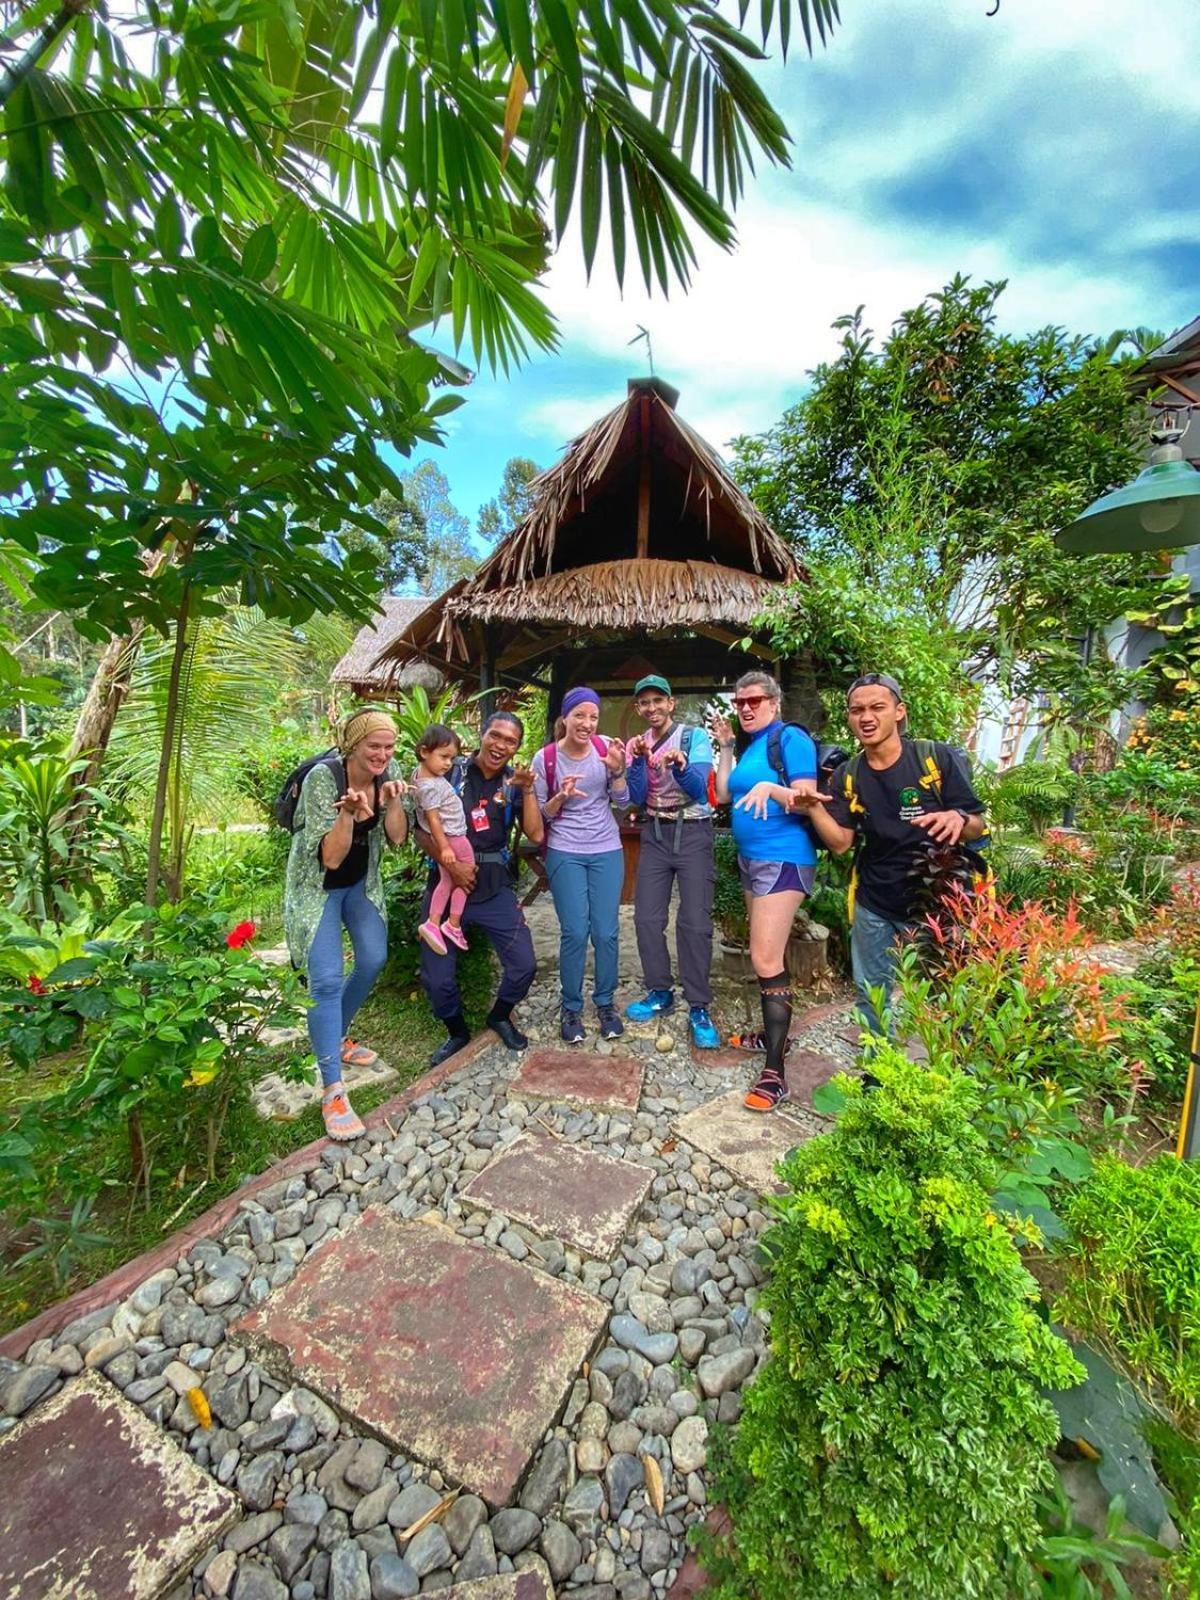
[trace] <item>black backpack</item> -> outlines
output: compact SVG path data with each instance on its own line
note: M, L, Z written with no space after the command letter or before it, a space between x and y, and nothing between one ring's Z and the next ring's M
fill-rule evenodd
M288 775L274 803L272 810L275 821L289 833L295 832L295 814L302 787L310 771L319 764L325 764L333 768L340 794L345 791L347 780L344 762L336 748L331 748L304 761ZM374 779L376 807L378 812L380 779Z
M783 733L786 728L793 728L811 740L815 748L818 768L816 781L819 786L827 785L835 773L848 759L846 751L840 747L823 745L804 725L794 721L777 724L768 735L766 753L768 763L782 787L790 787L792 775L788 773L783 751ZM806 816L800 819L819 850L825 847Z

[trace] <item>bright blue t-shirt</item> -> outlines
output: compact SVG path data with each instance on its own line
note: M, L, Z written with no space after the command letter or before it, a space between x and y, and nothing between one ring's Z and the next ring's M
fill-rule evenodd
M770 799L767 814L762 820L734 806L731 813L733 838L738 851L745 859L815 865L817 858L815 846L810 832L798 815L790 813ZM768 761L767 745L770 732L782 725L777 721L755 735L737 762L729 779L730 795L735 802L759 782L779 783L779 777ZM817 757L814 741L794 726L782 726L781 752L788 782L798 778L816 779Z

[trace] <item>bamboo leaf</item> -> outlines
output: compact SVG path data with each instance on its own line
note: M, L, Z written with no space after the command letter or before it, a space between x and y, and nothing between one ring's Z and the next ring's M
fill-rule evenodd
M275 266L278 255L278 242L275 232L270 223L263 223L251 233L243 249L241 263L244 274L253 281L260 282L268 276Z
M580 129L580 112L578 100L568 96L562 105L558 139L554 163L555 219L556 235L561 243L570 215L574 197Z
M392 52L388 60L385 76L384 94L380 118L380 160L385 167L390 161L398 144L400 129L405 107L404 98L408 64L402 50L397 47Z
M605 143L605 156L608 186L608 205L614 265L618 286L623 289L626 255L625 222L625 205L621 177L620 148L615 134L610 130Z
M546 151L558 104L559 80L555 73L548 73L543 77L537 96L537 102L526 151L524 192L526 199L533 192L543 165Z
M530 86L534 85L537 65L532 24L528 0L504 0L505 9L514 52L524 71Z
M528 81L519 60L513 68L505 107L501 148L501 164L505 164L518 127L528 91Z
M582 98L584 92L582 64L576 32L570 16L561 0L541 0L540 9L554 47L558 63L567 82L576 95Z
M584 133L581 200L581 232L586 274L590 277L598 241L602 201L603 135L598 116L594 115L588 119Z
M184 237L184 228L182 214L174 193L167 192L162 198L156 212L154 224L155 241L160 254L166 259L175 259L180 256Z

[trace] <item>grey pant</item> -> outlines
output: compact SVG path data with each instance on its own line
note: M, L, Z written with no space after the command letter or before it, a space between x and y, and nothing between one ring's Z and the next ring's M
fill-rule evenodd
M855 906L851 937L852 976L859 993L858 1008L861 1021L869 1032L881 1035L888 1031L876 1008L871 991L883 990L885 1005L889 1005L897 968L899 940L915 926L911 921L888 918L860 904Z
M711 1004L712 910L715 873L713 850L713 824L709 818L688 822L662 821L657 827L649 818L642 829L640 858L635 893L635 929L644 980L648 990L670 990L673 985L666 933L672 886L678 880L679 900L676 927L676 947L680 984L689 1005L707 1007Z

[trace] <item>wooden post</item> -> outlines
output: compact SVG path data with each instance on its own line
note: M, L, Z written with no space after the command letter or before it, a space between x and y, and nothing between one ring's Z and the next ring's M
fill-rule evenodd
M639 560L647 558L649 538L651 493L650 424L650 400L648 395L642 394L639 403L639 472L637 514L637 532L636 555Z
M488 623L483 630L484 645L480 671L480 687L483 692L480 701L481 719L486 720L496 709L498 688L496 637L494 628Z

